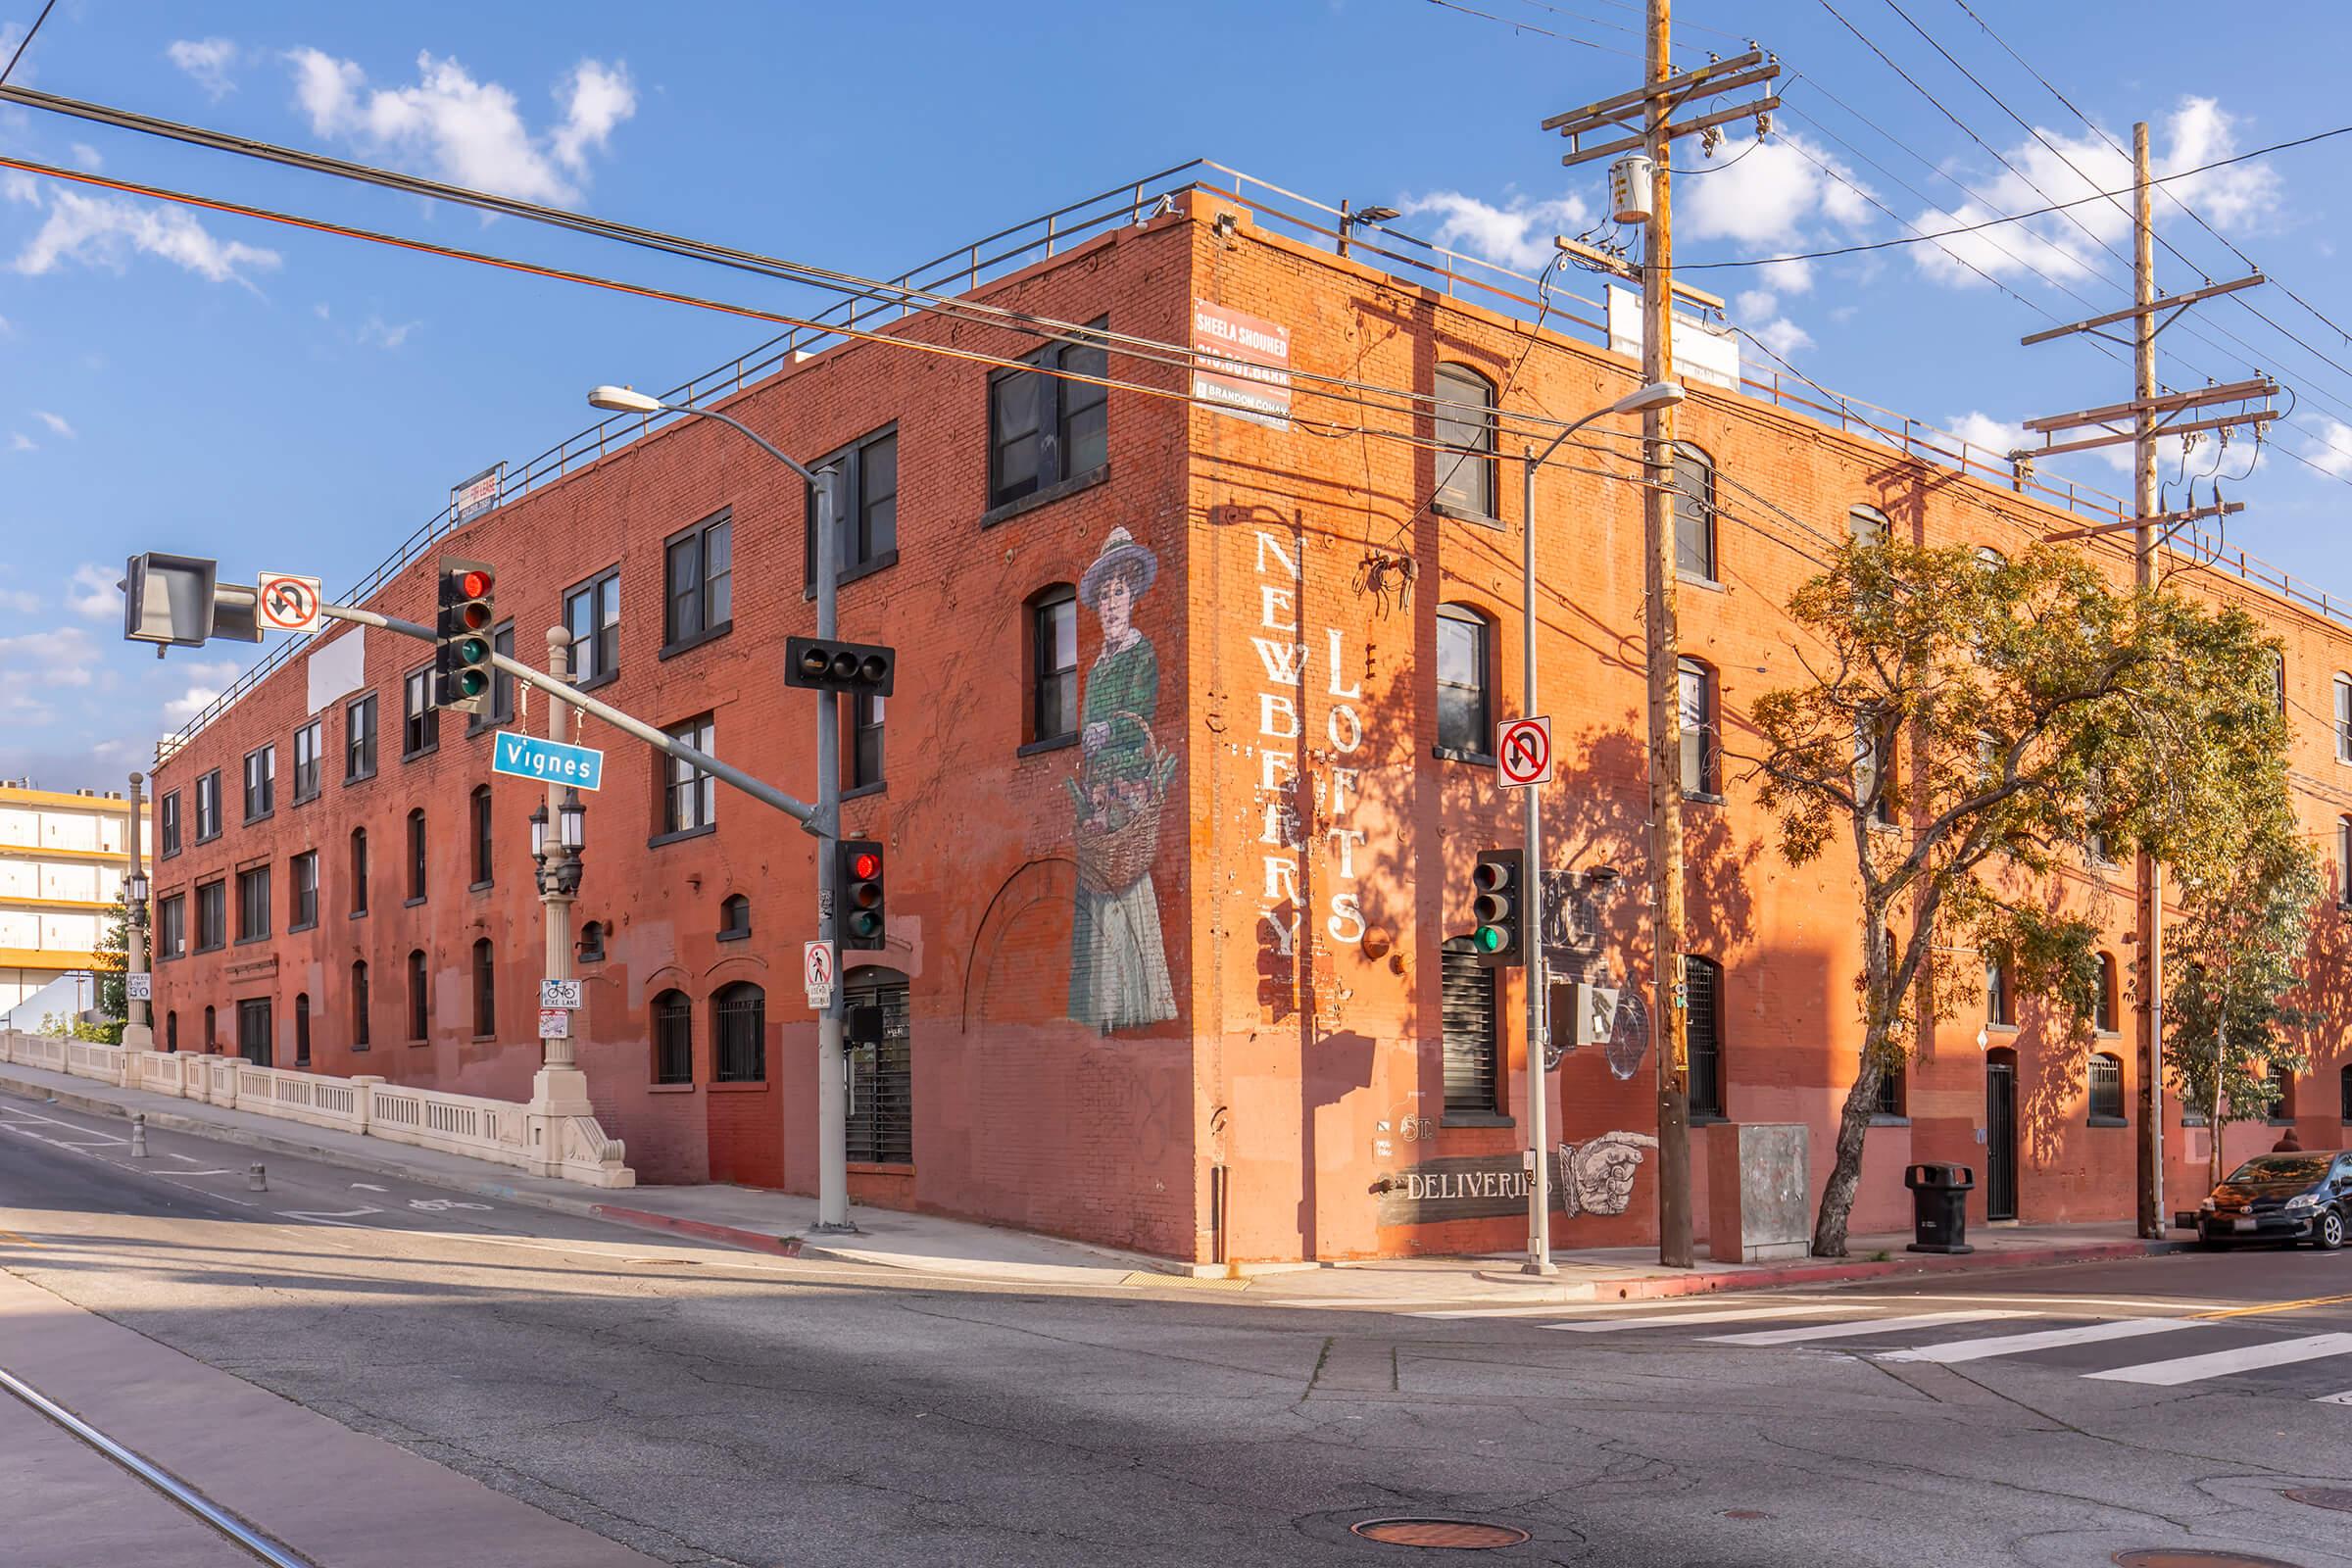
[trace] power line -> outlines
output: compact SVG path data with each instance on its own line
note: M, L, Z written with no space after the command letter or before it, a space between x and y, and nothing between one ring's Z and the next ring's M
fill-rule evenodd
M39 14L24 35L18 43L5 68L0 68L0 84L4 84L28 48L33 38L55 5L56 0L46 0Z
M1523 22L1477 9L1453 0L1428 0L1432 5L1497 24L1516 31L1531 32L1596 51L1638 59L1642 58L1636 52L1546 28L1528 22Z

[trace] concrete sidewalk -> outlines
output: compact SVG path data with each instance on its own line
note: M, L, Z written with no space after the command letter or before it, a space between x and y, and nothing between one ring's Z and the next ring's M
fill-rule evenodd
M815 1236L813 1199L733 1186L639 1187L615 1193L519 1174L510 1167L19 1065L0 1064L0 1089L111 1117L144 1113L150 1126L403 1178L458 1192L790 1256L871 1264L950 1277L1093 1288L1204 1286L1255 1303L1381 1310L1443 1303L1500 1305L1633 1300L2139 1256L2173 1250L2186 1243L2142 1241L2128 1223L1985 1227L1970 1234L1976 1252L1957 1256L1906 1252L1909 1233L1853 1236L1847 1257L1744 1265L1702 1260L1690 1270L1664 1269L1649 1249L1557 1250L1558 1274L1538 1279L1519 1273L1519 1253L1293 1265L1198 1265L934 1215L854 1206L855 1236Z

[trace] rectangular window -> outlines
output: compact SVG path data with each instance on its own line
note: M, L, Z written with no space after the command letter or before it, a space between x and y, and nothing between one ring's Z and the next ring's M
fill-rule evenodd
M2014 1020L2011 1015L2011 998L2005 974L1997 963L1988 963L1986 971L1986 1001L1987 1024L1991 1026L2011 1026Z
M178 855L182 848L181 831L180 794L175 790L165 794L159 803L158 823L159 858L167 858Z
M273 1064L271 1004L269 998L242 999L237 1003L239 1053L245 1061L265 1068Z
M2338 675L2333 684L2336 754L2339 760L2352 762L2352 679Z
M810 466L813 470L833 466L837 472L836 495L837 582L888 564L896 560L896 528L898 494L898 437L895 424ZM806 496L804 583L812 590L815 578L817 494L815 486L808 486Z
M851 771L848 788L859 788L882 785L884 781L884 734L886 699L878 694L861 693L855 695L851 708L853 732L850 750Z
M2125 1120L2121 1061L2116 1055L2101 1053L2090 1055L2088 1066L2088 1115L2092 1122L2110 1121L2119 1122Z
M492 792L486 785L474 789L471 798L471 823L473 867L472 886L477 889L491 884L494 879L494 860L492 837Z
M1713 462L1700 450L1678 442L1674 455L1674 509L1676 547L1676 568L1679 573L1711 582L1718 579L1717 533L1715 522L1716 481Z
M369 992L369 970L366 961L355 961L352 967L351 1007L352 1046L354 1051L368 1050L371 1043L371 1009Z
M1439 448L1434 457L1437 479L1435 499L1455 514L1487 518L1494 515L1495 393L1493 385L1477 372L1459 366L1440 365L1435 370L1435 432Z
M365 829L354 829L350 841L350 871L352 886L351 914L355 917L367 914L368 910L369 871L368 838Z
M246 755L243 765L244 821L248 823L272 814L274 807L275 749L273 742Z
M1686 793L1711 796L1719 793L1714 716L1713 673L1703 664L1689 659L1679 661L1678 673L1681 732L1681 786Z
M320 792L322 769L323 720L313 719L295 731L293 742L293 802L301 804L317 797Z
M409 760L429 753L438 747L440 711L432 704L432 670L429 666L411 672L404 680L404 705L403 760Z
M1061 588L1034 605L1031 636L1034 656L1034 691L1030 742L1044 742L1073 734L1078 730L1077 684L1077 606L1073 592Z
M270 935L270 867L263 865L236 874L238 914L237 939L240 943L261 940Z
M408 898L411 903L422 901L426 896L427 863L426 854L425 815L421 808L413 808L408 815Z
M679 834L714 825L715 777L664 753L656 757L661 778L662 834ZM708 713L664 731L667 736L714 757L714 723Z
M731 627L731 513L724 510L668 541L665 548L665 578L664 656L725 632Z
M196 841L201 844L218 837L221 830L220 798L220 781L219 768L200 775L196 783Z
M564 624L571 638L570 651L571 671L580 686L600 684L617 676L619 606L619 568L613 567L566 593L564 600Z
M186 951L185 896L176 894L158 901L156 911L156 932L155 951L158 960L183 956Z
M1694 1115L1723 1116L1725 1111L1720 1022L1721 1010L1721 968L1708 959L1685 957L1687 1053L1689 1065L1688 1092L1689 1110Z
M1481 965L1468 938L1448 940L1441 950L1441 1012L1445 1112L1448 1116L1493 1116L1498 1107L1498 1057L1495 972Z
M1027 357L1025 363L1058 374L1012 368L997 372L989 382L989 506L991 511L1063 482L1088 477L1107 464L1106 389L1097 381L1071 378L1107 376L1107 350L1097 344L1054 344ZM1094 330L1106 327L1106 316L1089 323Z
M654 1083L665 1085L689 1084L693 1082L692 1036L693 1003L682 993L669 990L657 999L654 1011L656 1045Z
M347 704L345 709L346 728L346 783L370 777L376 772L377 698L371 693Z
M903 981L852 985L843 999L848 1009L870 1006L880 1010L880 1042L851 1047L848 1053L850 1088L847 1127L847 1159L862 1163L912 1164L912 1091L908 985Z
M197 952L217 951L226 945L226 884L217 880L199 885L196 891Z
M409 1024L409 1039L421 1044L426 1038L429 1025L429 1002L427 961L422 951L414 951L409 955L407 974Z
M1903 1067L1897 1065L1882 1068L1876 1100L1876 1115L1897 1120L1906 1116L1905 1075Z
M494 667L492 675L491 702L484 711L468 715L466 734L470 736L513 721L514 714L515 679L511 673ZM512 659L514 651L514 626L511 621L494 629L491 642L495 654Z
M307 929L318 924L318 858L316 851L309 851L290 858L291 904L288 931Z
M1448 605L1440 607L1437 615L1437 745L1447 752L1484 757L1491 746L1491 715L1488 695L1490 627L1475 612Z

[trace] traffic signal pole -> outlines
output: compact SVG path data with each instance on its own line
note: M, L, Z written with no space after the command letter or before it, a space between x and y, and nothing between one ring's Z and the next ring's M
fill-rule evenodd
M846 1167L847 1059L844 1044L844 983L839 937L840 739L838 692L828 689L817 691L817 808L809 829L817 835L817 940L831 951L834 959L832 992L818 1018L817 1089L819 1177L817 1232L851 1232ZM817 638L828 641L836 636L838 543L836 521L837 470L828 467L814 476L815 501Z

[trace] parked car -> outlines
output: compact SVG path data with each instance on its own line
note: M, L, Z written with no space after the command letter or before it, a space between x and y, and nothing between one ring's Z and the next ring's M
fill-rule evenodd
M2309 1241L2323 1250L2341 1249L2352 1226L2352 1153L2320 1152L2263 1153L2246 1160L2204 1199L2197 1215L2198 1237L2206 1246L2230 1241Z

